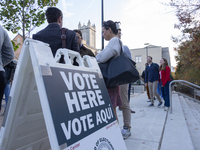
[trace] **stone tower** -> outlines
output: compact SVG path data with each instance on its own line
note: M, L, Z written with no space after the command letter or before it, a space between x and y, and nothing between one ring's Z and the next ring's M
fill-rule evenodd
M87 45L91 47L96 48L96 28L95 24L91 25L90 19L87 24L87 26L84 24L83 23L83 27L79 21L78 27L79 31L80 29L83 35L83 40L85 40Z

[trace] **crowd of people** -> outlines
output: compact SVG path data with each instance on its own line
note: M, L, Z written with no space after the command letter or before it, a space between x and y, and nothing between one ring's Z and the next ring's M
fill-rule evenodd
M83 39L82 32L76 29L72 31L68 29L61 30L63 23L63 16L62 11L55 7L49 7L46 11L46 18L48 23L47 27L35 34L33 34L33 39L48 43L51 49L54 57L58 48L63 48L63 41L65 42L64 47L66 48L80 53L81 56L88 55L96 58L97 62L102 63L107 62L109 59L118 57L122 51L126 54L129 59L132 59L131 54L129 48L122 43L121 38L121 30L119 26L119 22L115 22L110 20L103 22L102 32L105 40L109 41L106 47L99 53L94 53L89 49L85 47L82 43ZM144 72L143 70L142 79L145 83L145 86L147 90L148 102L152 102L148 105L151 107L154 106L154 97L156 96L159 102L158 106L161 106L163 103L160 96L156 90L159 84L161 87L162 95L165 103L164 104L168 109L170 105L169 100L170 69L166 59L164 58L160 60L160 66L157 64L152 62L152 57L148 55L146 66ZM121 132L124 139L128 138L131 134L131 113L135 113L135 111L131 110L129 102L130 102L130 93L131 83L108 88L107 87L108 92L111 102L116 118L117 118L117 113L116 108L119 106L122 111L123 117L123 128ZM10 87L12 76L7 79L5 77L5 71L4 67L12 61L14 57L14 51L10 40L5 30L0 26L0 49L1 53L0 62L0 106L4 91L5 87ZM60 60L60 63L64 63L64 60ZM6 97L6 103L8 102L7 95Z
M162 105L163 103L161 99L162 98L164 99L164 103L165 111L169 110L170 105L169 98L169 85L171 81L170 76L170 72L171 72L166 59L164 58L163 57L160 61L160 67L157 63L153 63L152 60L154 59L150 56L147 57L147 62L145 65L145 69L143 72L141 77L145 84L148 99L147 102L150 102L149 107L150 107L154 106L155 95L156 96L158 101L159 101L158 106L158 107Z

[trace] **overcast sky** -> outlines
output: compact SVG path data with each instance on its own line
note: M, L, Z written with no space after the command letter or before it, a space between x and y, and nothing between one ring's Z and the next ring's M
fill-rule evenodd
M176 64L174 57L175 53L172 48L176 46L172 41L171 38L172 35L180 35L180 31L174 28L174 24L178 22L176 17L173 12L170 6L163 5L162 3L168 0L108 0L104 0L104 20L121 21L122 36L122 40L123 44L128 46L131 49L137 48L141 48L145 47L144 43L149 43L153 45L165 47L169 47L171 59L171 63L174 67ZM64 16L63 25L65 27L72 30L78 28L79 23L87 25L89 19L91 23L96 25L96 48L101 49L101 34L102 30L101 25L101 0L59 0L57 7L62 10ZM38 32L40 30L46 27L48 23L43 24L43 25L35 29L32 33Z

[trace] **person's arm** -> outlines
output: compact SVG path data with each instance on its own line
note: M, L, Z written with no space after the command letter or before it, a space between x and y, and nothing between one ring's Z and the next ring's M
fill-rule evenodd
M162 84L164 87L168 81L168 80L170 77L170 69L167 65L165 71L166 74L164 82Z
M148 75L147 66L145 69L145 86L147 86L148 79Z
M145 73L145 69L142 73L141 78L144 83L145 76L145 74L144 71Z
M147 83L147 66L145 69L145 83Z
M104 49L98 54L96 56L97 61L101 63L107 62L109 59L114 57L118 55L119 51L120 49L121 51L121 47L119 41L119 39L117 38L113 38L115 39L111 39L108 44L105 48L106 49Z
M14 58L14 51L13 46L9 37L6 31L4 31L4 41L2 47L1 53L2 57L2 61L3 65L4 66L11 62Z

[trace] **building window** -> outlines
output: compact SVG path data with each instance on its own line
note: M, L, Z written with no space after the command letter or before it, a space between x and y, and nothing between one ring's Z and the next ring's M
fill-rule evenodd
M136 56L135 59L136 64L137 63L141 62L141 56Z
M18 40L18 45L20 43L20 39L18 37L17 42Z

